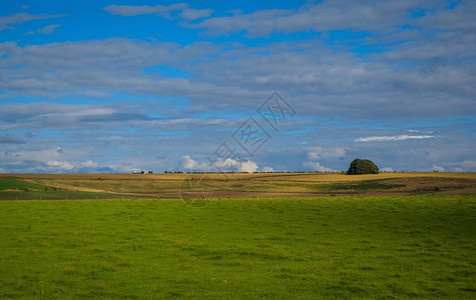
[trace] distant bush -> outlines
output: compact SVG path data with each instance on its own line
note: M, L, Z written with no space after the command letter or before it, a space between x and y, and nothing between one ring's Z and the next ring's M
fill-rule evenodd
M349 175L370 174L378 174L379 172L377 165L370 160L364 159L356 159L351 162L351 163L347 173Z

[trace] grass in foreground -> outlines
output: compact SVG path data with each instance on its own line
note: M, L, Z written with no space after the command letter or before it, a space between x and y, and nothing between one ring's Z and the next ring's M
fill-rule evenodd
M211 202L206 208L189 208L180 201L139 200L25 201L0 201L0 297L5 298L149 298L167 297L217 299L268 298L276 299L345 298L459 298L474 299L476 295L475 264L476 195L456 196L329 197L304 200L291 199L253 200L242 199Z

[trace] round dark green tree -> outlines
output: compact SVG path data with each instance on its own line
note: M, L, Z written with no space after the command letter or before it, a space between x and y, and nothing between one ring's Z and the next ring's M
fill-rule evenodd
M378 174L379 172L377 165L370 160L364 159L354 159L351 163L349 168L347 172L347 174L351 175L368 174Z

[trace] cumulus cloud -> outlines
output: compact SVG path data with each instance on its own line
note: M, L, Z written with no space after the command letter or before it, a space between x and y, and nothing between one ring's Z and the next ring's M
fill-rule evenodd
M445 170L444 168L438 165L434 164L433 163L432 170L435 171L440 172L444 172Z
M239 161L234 159L228 158L226 159L219 159L215 162L213 162L212 167L216 169L214 170L225 171L234 171L251 173L253 172L257 172L259 168L258 167L257 163L254 162L249 160Z
M258 170L258 166L255 162L251 161L245 161L239 163L238 168L239 172L245 172L250 173L257 172Z
M229 158L225 159L218 159L215 161L209 161L200 163L193 159L189 155L185 155L181 157L182 161L182 167L188 170L204 171L243 172L251 173L259 170L257 163L249 160L240 161L233 159Z
M325 172L336 172L334 169L321 165L322 159L326 162L336 161L337 160L341 161L347 153L348 149L341 147L311 147L308 148L307 157L309 161L303 163L302 165L306 168L312 171Z
M198 162L194 160L188 155L184 155L183 157L182 155L183 164L183 168L190 170L191 170L195 169L198 165Z
M271 167L266 166L262 168L261 171L264 172L274 172L274 169Z
M393 172L394 170L390 167L383 167L385 168L381 168L380 171L383 172Z
M333 170L330 168L323 166L318 162L304 162L303 165L304 167L308 168L313 171L322 172L335 172L335 170Z
M375 136L359 138L355 139L354 142L370 142L379 141L377 142L384 141L400 141L412 139L424 139L433 138L436 136L426 135L399 135L397 136Z

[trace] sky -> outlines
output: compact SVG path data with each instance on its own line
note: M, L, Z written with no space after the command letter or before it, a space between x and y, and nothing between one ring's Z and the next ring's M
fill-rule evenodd
M431 171L476 172L476 21L476 1L295 1L20 1L2 0L0 4L0 173L53 173L201 171L344 171L355 157L371 159L384 171Z

